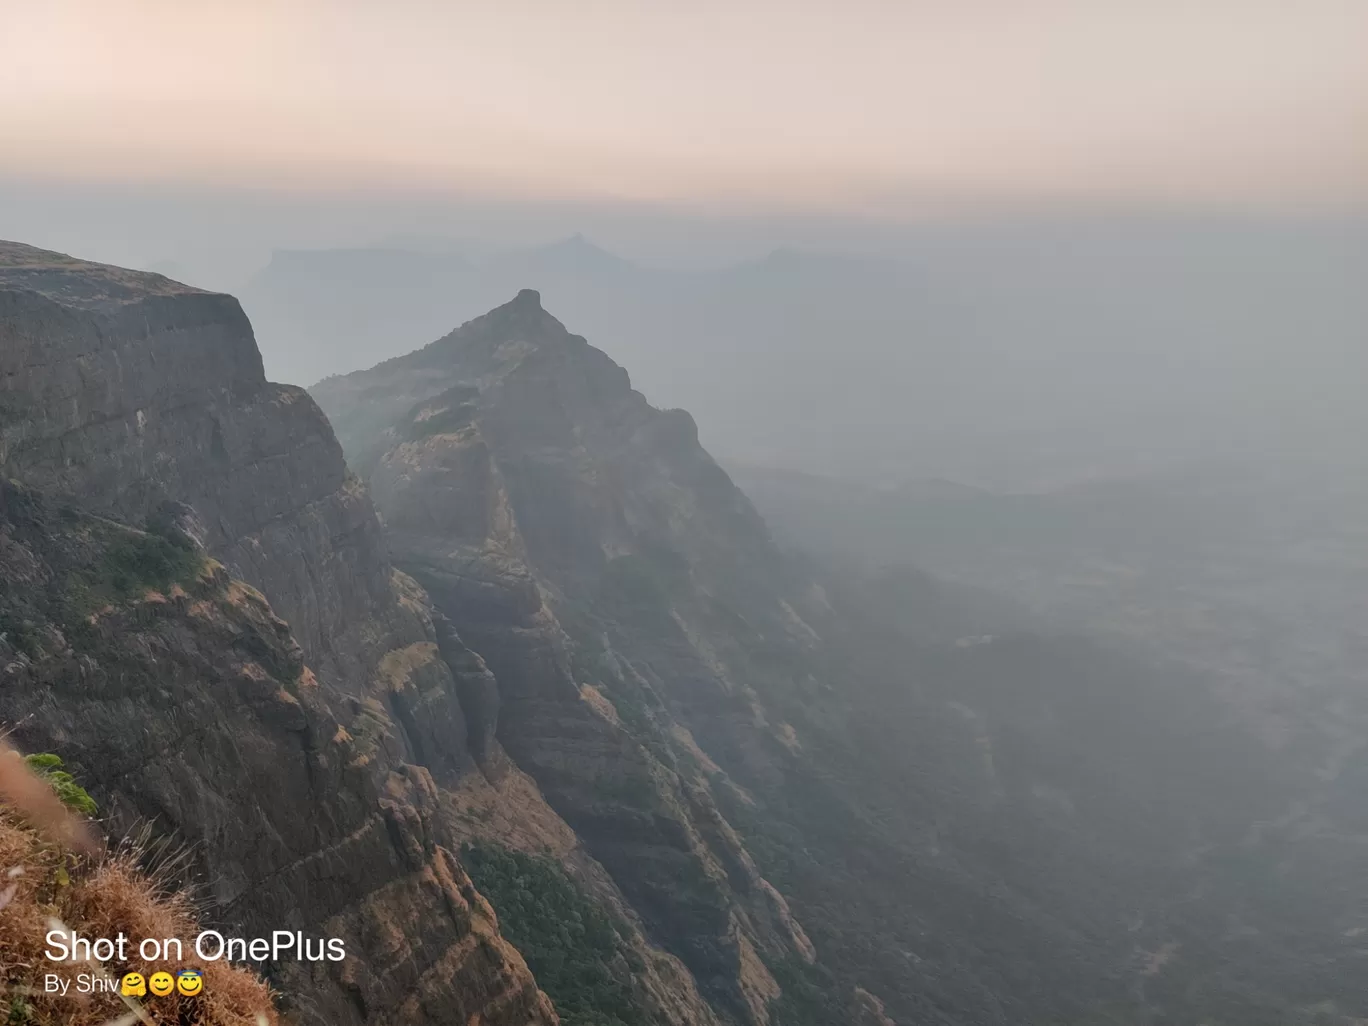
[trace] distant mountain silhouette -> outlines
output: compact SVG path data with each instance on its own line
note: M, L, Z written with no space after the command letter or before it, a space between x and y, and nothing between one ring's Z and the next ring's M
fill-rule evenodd
M468 257L359 251L280 254L243 293L271 375L304 383L414 349L528 286L626 366L652 401L695 411L709 444L731 459L885 481L922 476L1015 487L1156 467L1182 459L1256 452L1287 460L1368 432L1368 416L1356 383L1368 380L1368 347L1361 345L1368 298L1350 270L1362 266L1363 239L1310 227L1188 224L1180 220L1148 226L989 226L954 232L929 226L896 260L782 248L753 260L710 270L674 271L627 261L578 234L543 246Z

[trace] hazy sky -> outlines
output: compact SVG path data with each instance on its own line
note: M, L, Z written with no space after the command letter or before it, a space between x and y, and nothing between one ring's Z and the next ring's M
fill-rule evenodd
M1368 194L1368 6L1364 0L839 0L578 0L491 0L485 3L327 0L0 0L0 172L16 177L286 189L418 188L546 199L626 199L701 207L887 213L942 201L1089 201L1285 210L1364 207Z

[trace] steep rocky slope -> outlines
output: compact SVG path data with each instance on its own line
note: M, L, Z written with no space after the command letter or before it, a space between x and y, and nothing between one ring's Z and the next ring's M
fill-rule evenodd
M169 281L5 243L0 252L0 475L23 484L15 494L50 511L35 519L60 554L88 528L54 528L65 515L96 526L107 543L56 564L26 546L16 558L41 581L46 603L30 609L32 583L5 591L18 604L7 614L34 651L17 653L6 670L17 686L0 690L0 720L17 723L26 747L61 752L102 803L116 835L147 819L157 834L189 847L210 920L242 929L291 928L345 937L349 959L326 967L268 966L287 1006L305 1022L536 1024L557 1015L465 876L458 853L464 844L499 845L547 854L610 914L614 940L599 967L647 1024L708 1026L715 1020L679 961L647 942L635 911L535 787L481 728L482 702L493 676L412 580L392 567L366 489L348 470L328 422L303 390L265 382L251 332L235 301ZM224 567L203 580L144 591L138 586L148 545L160 572L183 567L172 555L183 550ZM170 639L143 636L152 610L167 614ZM253 632L242 627L242 608L270 627ZM78 650L77 638L98 637L93 650Z
M234 299L178 285L158 276L94 265L12 244L0 244L0 320L5 332L0 358L0 470L15 479L103 515L140 525L168 498L192 505L203 524L205 546L234 571L265 591L291 625L315 671L358 693L385 645L422 640L397 600L370 504L347 470L327 422L302 389L266 383L250 326Z
M1348 978L1355 951L1324 912L1289 914L1261 888L1278 860L1249 841L1254 824L1286 807L1289 786L1276 757L1227 721L1199 678L1078 640L1022 633L1001 610L948 599L913 574L860 582L780 553L750 504L702 449L688 413L652 409L615 364L542 310L537 293L527 292L417 352L314 387L352 463L371 485L396 564L420 582L455 629L493 673L466 703L474 756L498 779L497 749L528 773L639 914L648 936L683 960L722 1019L740 1023L1159 1021L1278 1021L1363 1010L1366 994Z
M250 937L281 928L344 939L349 958L325 965L285 962L267 967L299 1021L325 1023L554 1023L556 1015L460 868L437 779L450 779L469 763L454 676L442 659L419 591L388 566L368 498L347 469L325 420L303 391L266 384L248 325L233 299L8 243L0 247L0 474L25 486L4 485L0 514L0 605L0 715L25 749L58 751L96 795L116 836L145 821L171 844L187 846L209 919ZM420 749L434 756L430 767L417 764Z
M443 842L435 786L426 770L381 757L341 696L320 686L288 628L255 589L233 578L181 533L150 534L51 504L28 491L0 482L0 683L0 711L24 749L63 752L80 779L90 784L116 835L145 822L172 845L187 845L215 920L250 938L285 929L344 940L351 958L341 963L283 962L275 966L276 983L305 1022L447 1022L486 1012L507 1023L555 1022L518 953L499 937L492 916Z
M687 414L662 417L629 389L625 373L581 340L547 347L536 344L548 331L570 339L540 307L536 293L526 292L463 334L460 361L450 362L443 344L394 365L387 386L354 385L375 396L375 408L324 391L349 439L372 418L392 417L402 423L357 444L355 459L369 469L396 561L419 580L494 674L471 736L497 740L538 785L642 915L650 932L685 962L720 1012L732 1021L765 1023L779 989L766 962L811 959L810 943L718 810L701 763L681 763L647 707L615 702L617 688L639 703L651 688L629 661L617 662L613 639L604 635L602 647L575 643L566 632L568 602L547 602L553 581L533 568L562 569L567 583L599 578L612 560L611 598L633 606L633 589L655 587L654 568L639 557L641 526L675 515L694 552L706 552L710 529L730 547L739 528L763 543L747 550L764 560L763 526L696 446ZM622 459L651 476L658 446L676 446L687 460L697 455L698 491L660 475L599 483L599 452L621 450ZM698 676L697 706L748 721L758 711L742 690L709 676ZM586 617L580 627L589 643L602 627ZM508 440L520 447L517 460L503 458Z

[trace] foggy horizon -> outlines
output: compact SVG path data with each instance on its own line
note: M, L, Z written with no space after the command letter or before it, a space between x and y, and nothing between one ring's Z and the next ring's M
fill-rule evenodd
M985 3L957 7L756 3L645 9L610 0L571 10L540 2L447 8L411 0L379 10L362 4L169 3L147 0L113 6L79 0L3 5L7 31L0 41L0 131L9 143L4 169L11 175L71 182L256 189L283 194L407 190L501 200L627 202L704 213L757 211L903 217L935 209L1068 204L1295 212L1362 209L1368 197L1368 78L1358 48L1368 32L1368 9L1349 0L1127 6L1059 0L1025 9Z

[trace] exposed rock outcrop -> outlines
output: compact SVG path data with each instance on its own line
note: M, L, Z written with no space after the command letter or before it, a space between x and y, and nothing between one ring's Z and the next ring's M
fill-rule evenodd
M213 559L103 519L57 510L34 494L0 481L0 665L0 710L25 748L60 750L98 795L110 825L147 823L191 848L202 898L212 898L211 917L258 937L280 928L345 940L349 957L342 963L281 962L273 976L297 1015L314 1022L462 1022L475 1013L505 1015L489 1021L524 1024L556 1021L516 952L503 942L443 844L436 790L425 770L396 761L385 767L367 757L367 742L348 731L331 705L339 699L312 677L288 628L255 589L233 578ZM397 1009L415 994L424 994L424 1012Z
M550 1024L557 1018L516 952L503 942L448 849L439 781L473 771L456 681L443 659L420 592L392 572L365 488L348 472L330 426L305 391L266 383L251 331L236 301L165 280L6 243L0 245L0 473L51 499L5 485L3 549L7 633L0 712L31 748L57 750L84 775L120 830L141 819L190 847L215 920L255 934L288 928L347 941L345 963L277 965L272 974L297 1016L305 1022ZM145 557L180 567L176 552L198 555L200 548L217 562L166 590L136 590Z
M263 590L290 624L315 672L360 695L384 645L422 640L396 600L378 524L363 488L349 474L330 426L304 390L266 382L250 326L234 298L184 287L161 277L92 264L5 242L0 252L0 473L89 510L140 525L168 499L192 506L205 528L204 546L239 576Z
M482 691L481 718L518 766L530 774L641 916L650 936L683 959L719 1012L732 1021L766 1023L778 989L765 960L813 960L812 944L717 807L707 772L675 751L663 702L741 726L749 741L758 707L752 694L728 676L704 635L658 592L695 572L742 586L752 568L735 562L738 549L774 576L778 559L759 518L698 445L696 430L687 413L655 411L631 387L625 372L542 310L536 293L524 290L515 300L416 354L316 388L358 464L367 467L395 561L419 581L468 645L480 654L498 683Z

